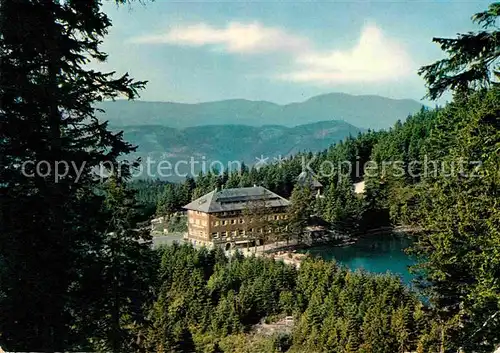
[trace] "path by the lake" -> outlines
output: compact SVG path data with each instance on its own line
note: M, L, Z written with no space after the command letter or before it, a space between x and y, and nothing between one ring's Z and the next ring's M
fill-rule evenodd
M293 249L298 246L296 241L290 241L288 244L284 241L277 242L254 247L234 249L225 251L226 255L231 256L238 251L246 257L261 256L272 258L299 267L306 254L320 257L326 260L334 260L353 270L361 269L375 273L385 273L389 272L400 277L406 284L411 285L414 276L407 269L416 263L404 250L413 242L408 237L391 234L382 234L362 237L355 243L344 246L325 245L297 250ZM172 233L153 236L153 246L170 245L176 242L180 244L184 243L183 233Z

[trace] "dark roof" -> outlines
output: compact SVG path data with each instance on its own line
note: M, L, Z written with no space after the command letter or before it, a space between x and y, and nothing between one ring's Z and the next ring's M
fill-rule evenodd
M297 181L300 185L305 185L309 186L313 188L320 188L323 186L317 179L316 175L312 172L306 171L304 171L299 174Z
M261 186L255 186L253 187L223 189L219 191L215 190L199 198L184 206L183 208L190 210L195 210L207 213L241 210L247 208L252 201L265 201L265 207L279 207L288 206L291 202L282 197Z

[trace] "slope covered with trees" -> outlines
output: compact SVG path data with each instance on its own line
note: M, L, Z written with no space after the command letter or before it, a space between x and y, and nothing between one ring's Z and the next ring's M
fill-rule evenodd
M187 245L179 246L175 245L161 250L160 281L157 300L153 303L150 326L143 334L144 345L148 351L170 352L319 352L403 352L418 349L423 352L437 351L438 337L433 325L432 318L418 298L395 277L384 275L376 276L361 272L351 272L338 266L333 262L310 259L302 263L300 269L267 259L259 258L247 258L237 255L228 259L221 250L197 250ZM254 335L252 328L262 320L274 321L287 315L293 316L295 324L292 332L273 335Z

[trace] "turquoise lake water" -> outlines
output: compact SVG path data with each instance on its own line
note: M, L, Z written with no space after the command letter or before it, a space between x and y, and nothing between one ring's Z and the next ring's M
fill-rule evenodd
M302 252L311 254L313 256L319 256L326 260L335 260L353 270L360 269L376 273L383 273L390 272L400 277L406 284L411 285L413 277L408 271L408 267L416 263L411 257L404 252L404 249L411 245L412 240L408 238L389 234L373 235L361 238L355 244L343 247L334 247L324 246L307 249Z

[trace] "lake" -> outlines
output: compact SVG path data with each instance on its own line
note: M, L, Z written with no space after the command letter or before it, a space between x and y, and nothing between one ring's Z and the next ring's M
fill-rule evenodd
M320 246L307 249L300 252L311 254L313 256L319 256L326 260L335 260L353 270L360 269L364 269L369 272L380 273L390 272L400 277L406 284L411 285L413 275L408 272L408 267L415 263L413 259L403 251L412 244L412 240L408 238L391 234L383 234L381 235L372 235L361 238L355 244L342 247Z

